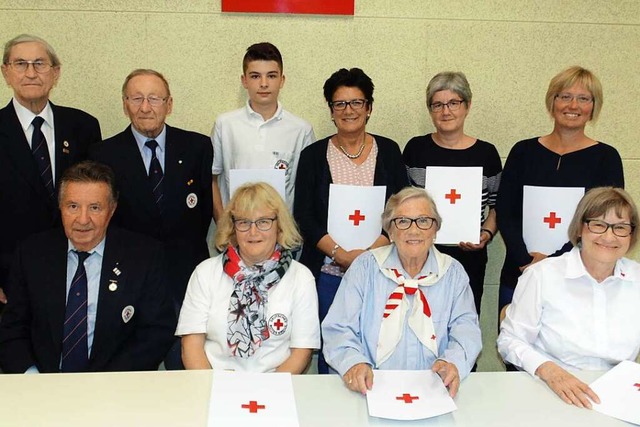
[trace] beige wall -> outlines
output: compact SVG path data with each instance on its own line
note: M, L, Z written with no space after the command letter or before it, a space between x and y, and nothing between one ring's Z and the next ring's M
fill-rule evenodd
M515 141L551 131L552 124L544 109L544 95L550 78L562 69L577 63L591 69L601 78L605 93L604 107L598 125L588 127L588 135L616 146L623 157L628 190L640 201L640 154L638 122L640 118L640 1L544 0L530 1L478 0L357 0L355 17L221 14L218 0L162 1L0 0L0 42L23 32L38 34L52 43L63 61L62 77L52 97L54 102L87 110L100 120L105 138L119 132L128 124L122 112L119 90L123 79L132 68L149 67L160 70L169 78L174 96L174 111L169 123L209 134L216 115L244 104L244 93L239 80L243 52L251 43L267 40L276 44L284 55L287 80L281 98L287 109L311 121L319 138L333 131L322 95L322 83L336 68L360 66L372 77L376 85L374 112L367 130L393 138L402 146L413 136L433 130L425 111L424 88L431 75L446 69L465 71L474 92L473 108L467 122L466 133L494 142L504 158ZM488 284L496 284L503 255L501 242L492 244ZM0 89L1 102L8 101L12 93L5 87Z

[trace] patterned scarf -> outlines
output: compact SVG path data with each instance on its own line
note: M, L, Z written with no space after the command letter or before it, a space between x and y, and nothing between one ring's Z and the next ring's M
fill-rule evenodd
M251 357L261 345L263 340L267 340L270 336L266 319L266 309L268 301L268 290L279 282L290 266L292 259L291 252L287 250L282 250L278 244L275 250L269 259L250 267L244 266L235 248L229 245L223 254L223 268L226 274L233 279L233 290L231 294L228 312L228 320L227 341L232 355L247 358Z
M436 284L448 269L451 263L451 258L443 255L432 246L430 253L435 257L438 268L438 274L430 273L425 276L421 276L416 279L406 279L398 268L386 268L382 266L390 254L393 246L389 245L372 251L380 269L383 274L398 285L390 295L386 304L379 335L376 358L376 367L378 367L388 359L394 351L402 337L406 313L411 306L411 312L407 323L422 344L437 357L438 353L437 339L431 315L431 310L425 295L418 286L430 286ZM415 295L412 306L410 304L406 295Z

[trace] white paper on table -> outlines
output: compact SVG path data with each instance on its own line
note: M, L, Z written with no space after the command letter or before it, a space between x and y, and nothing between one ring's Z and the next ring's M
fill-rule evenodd
M208 423L208 427L233 426L298 427L299 425L291 377L290 373L268 373L264 374L221 371L214 371L210 401Z
M595 381L590 385L591 389L597 394L601 402L600 404L593 404L594 410L609 416L638 425L640 425L640 364L629 361L623 361Z
M479 243L481 222L482 182L482 167L443 167L427 166L426 172L425 188L434 200L439 213L442 218L441 228L437 234L435 242L439 244L457 244L464 242Z
M568 233L568 228L576 209L578 203L583 196L585 191L583 187L550 187L528 186L524 185L523 190L523 240L529 252L538 252L548 255L552 254L562 247L569 240Z
M229 172L229 191L230 197L232 197L236 189L246 183L255 182L264 182L272 186L279 194L286 203L286 170L282 169L231 169Z
M372 389L366 393L369 415L375 417L400 420L412 420L429 418L451 412L458 409L450 396L441 379L437 374L431 371L374 370L374 383Z
M355 249L363 249L372 245L382 232L382 221L381 216L384 209L386 186L358 186L330 184L329 197L327 228L329 234L337 244L347 251Z

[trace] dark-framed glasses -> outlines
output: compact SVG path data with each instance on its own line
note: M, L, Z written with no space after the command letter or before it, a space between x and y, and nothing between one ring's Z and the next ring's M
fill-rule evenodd
M164 97L150 96L146 97L137 95L130 97L125 97L126 100L133 105L139 106L142 105L146 98L148 103L152 106L157 107L163 105L169 97Z
M365 99L354 99L349 101L331 101L330 105L333 109L338 111L345 110L348 105L350 105L352 109L357 110L361 109L369 102Z
M49 72L52 68L52 64L41 60L17 60L6 63L9 65L17 72L23 73L26 72L30 64L32 65L34 69L37 73L42 74Z
M237 219L233 218L233 223L236 230L241 232L245 232L250 230L252 224L255 224L256 228L261 231L268 231L272 228L274 220L277 220L277 216L272 218L259 218L253 221L246 219Z
M575 95L568 93L560 93L555 96L555 98L564 104L569 104L575 99L578 104L585 105L592 103L594 99L593 97L585 95Z
M460 107L465 101L463 100L451 100L445 103L439 102L432 103L430 106L430 110L433 112L439 112L443 110L445 106L446 108L447 106L450 111L457 111Z
M417 218L399 217L391 219L397 229L401 230L405 230L409 229L414 222L419 229L423 230L427 230L431 228L438 221L434 218L425 216L422 216Z
M601 220L595 219L587 219L585 222L589 231L595 234L605 234L610 227L613 233L613 234L619 237L628 237L635 230L635 225L628 223L621 223L611 224Z

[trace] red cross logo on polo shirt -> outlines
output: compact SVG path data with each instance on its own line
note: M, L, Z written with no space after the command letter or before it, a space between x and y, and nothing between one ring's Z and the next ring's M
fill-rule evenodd
M543 218L543 222L548 223L550 229L555 229L555 225L559 223L561 223L561 218L556 216L556 212L550 212L549 216Z
M366 216L362 215L360 210L355 210L354 213L355 214L349 215L348 219L354 223L354 226L359 226L360 221L364 221Z
M461 199L461 195L459 194L457 194L456 189L452 189L451 188L450 193L446 194L444 198L449 199L451 205L456 203L456 200Z
M411 396L411 394L409 393L405 393L401 396L396 397L396 400L403 400L405 404L406 403L410 403L409 404L413 403L413 400L419 400L419 397L417 396Z
M240 406L244 409L249 409L250 414L251 413L256 413L261 409L266 409L266 405L260 405L255 401L250 401L249 404L243 404Z
M273 325L278 331L284 326L284 324L280 318L279 317Z

